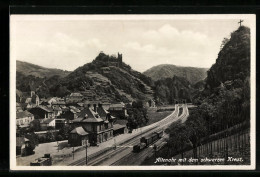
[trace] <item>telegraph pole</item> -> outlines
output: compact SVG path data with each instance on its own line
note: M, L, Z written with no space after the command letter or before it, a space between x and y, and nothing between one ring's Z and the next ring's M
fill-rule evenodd
M114 149L116 149L117 148L115 136L114 138Z
M72 151L73 157L73 161L74 159L74 145L73 148L73 153Z
M85 145L86 143L86 166L88 162L87 151L87 140L84 141L86 141Z

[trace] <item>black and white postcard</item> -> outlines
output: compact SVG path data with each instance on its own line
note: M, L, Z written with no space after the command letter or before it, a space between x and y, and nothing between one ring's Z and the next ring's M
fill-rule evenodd
M211 15L206 15L10 15L10 170L182 170L255 170L255 86L256 16L248 14Z

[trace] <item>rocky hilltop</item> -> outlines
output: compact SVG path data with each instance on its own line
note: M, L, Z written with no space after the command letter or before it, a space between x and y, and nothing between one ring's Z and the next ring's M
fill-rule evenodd
M80 92L86 99L91 100L100 100L104 102L108 102L119 101L129 102L137 99L146 100L153 98L154 93L152 89L153 81L148 77L139 72L133 70L129 65L125 64L122 60L122 54L118 54L117 57L113 55L110 56L102 52L90 63L88 63L78 68L64 77L58 75L52 76L48 78L44 78L33 75L25 75L17 70L17 89L18 89L24 92L27 92L31 90L36 90L41 97L58 96L62 97L74 92Z
M218 57L215 64L209 69L208 74L206 81L206 85L208 89L212 89L219 86L221 83L234 87L241 87L246 80L249 79L250 73L250 28L242 26L232 33L230 39L225 39L222 50L218 53Z

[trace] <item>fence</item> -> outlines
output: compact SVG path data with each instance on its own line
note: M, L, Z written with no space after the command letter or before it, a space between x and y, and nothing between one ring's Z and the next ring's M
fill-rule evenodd
M234 153L235 152L239 152L242 156L245 152L245 150L249 145L250 147L250 132L248 128L247 130L241 131L235 134L221 138L220 139L209 142L208 142L197 147L197 153L199 157L202 155L209 155L220 154L224 155L226 153L230 152Z

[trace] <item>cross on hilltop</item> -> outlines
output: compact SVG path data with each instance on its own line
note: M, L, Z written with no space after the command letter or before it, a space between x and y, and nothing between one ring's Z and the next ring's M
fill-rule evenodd
M238 22L240 25L241 28L241 23L244 21L240 19L240 21Z

